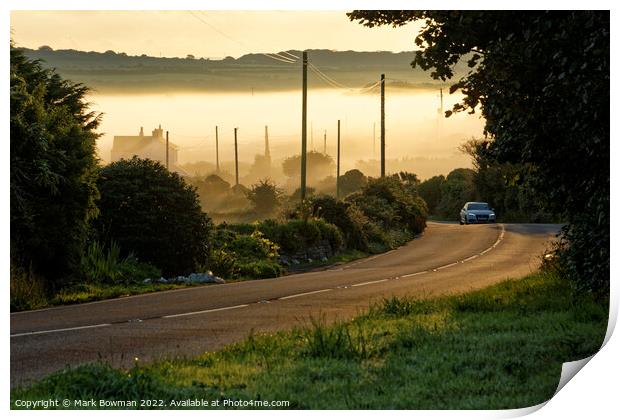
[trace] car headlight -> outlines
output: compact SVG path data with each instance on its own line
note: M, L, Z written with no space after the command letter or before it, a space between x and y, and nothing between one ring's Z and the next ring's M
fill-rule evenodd
M490 212L489 217L495 217L495 213L491 213Z
M476 215L472 213L468 213L468 217L472 217L475 218L476 216Z

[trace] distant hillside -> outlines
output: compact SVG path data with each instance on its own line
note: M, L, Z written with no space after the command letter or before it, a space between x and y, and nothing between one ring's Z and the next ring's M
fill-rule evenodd
M72 50L53 50L47 46L36 50L21 48L27 57L44 60L44 65L54 68L64 77L87 85L99 91L142 91L146 92L166 90L282 90L299 88L301 62L291 64L275 60L259 53L249 54L237 58L229 57L219 60L188 57L184 58L162 58L143 55L135 56L109 51L103 53ZM413 52L392 53L384 51L372 52L308 50L309 61L339 83L351 87L367 86L378 80L381 73L385 73L389 84L401 87L430 87L436 84L427 73L419 69L412 69L410 64L414 56ZM312 87L330 87L324 80L309 71L309 81ZM289 50L287 54L301 57L301 51Z

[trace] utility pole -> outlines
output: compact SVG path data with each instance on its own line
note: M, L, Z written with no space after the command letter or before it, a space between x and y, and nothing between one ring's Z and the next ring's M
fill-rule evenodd
M234 136L235 156L235 185L239 185L239 180L238 161L238 155L237 136L237 132L238 128L234 128Z
M324 155L328 154L326 152L326 129L324 132L324 146L323 153Z
M215 131L215 136L216 156L216 172L219 173L220 173L219 154L219 142L218 131L218 127L216 124Z
M300 176L301 180L300 192L301 200L305 200L306 194L306 159L307 137L307 67L308 61L307 52L303 50L302 57L302 136L301 159L301 172Z
M170 132L166 131L166 152L165 157L166 169L169 169L169 133Z
M381 73L381 126L380 130L381 142L381 178L385 177L385 75Z
M338 120L337 129L337 163L336 192L336 196L338 200L340 197L340 120Z

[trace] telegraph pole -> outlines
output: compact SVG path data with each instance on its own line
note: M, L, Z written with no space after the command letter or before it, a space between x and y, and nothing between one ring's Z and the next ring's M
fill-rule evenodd
M218 131L218 127L216 124L215 131L215 136L216 156L216 172L219 173L220 173L219 154L219 142Z
M324 132L324 145L323 154L327 155L325 154L327 154L326 151L326 129Z
M302 202L305 198L306 194L306 159L307 137L307 68L308 60L306 51L303 51L302 56L302 136L301 159L301 177L300 195Z
M235 156L235 180L236 184L234 185L239 185L239 180L238 161L238 155L237 136L237 132L238 128L234 128L234 136Z
M336 195L337 199L340 198L340 120L338 120L337 129L337 166L336 191Z
M385 177L385 75L381 73L381 125L380 129L381 143L381 178Z
M166 131L166 152L165 157L166 169L169 169L169 133L170 132Z

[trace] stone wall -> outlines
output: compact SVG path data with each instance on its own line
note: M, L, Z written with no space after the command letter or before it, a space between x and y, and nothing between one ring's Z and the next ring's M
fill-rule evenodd
M334 252L328 240L322 240L317 244L292 254L281 253L280 258L280 263L286 266L288 265L311 262L317 260L324 261L333 256Z

